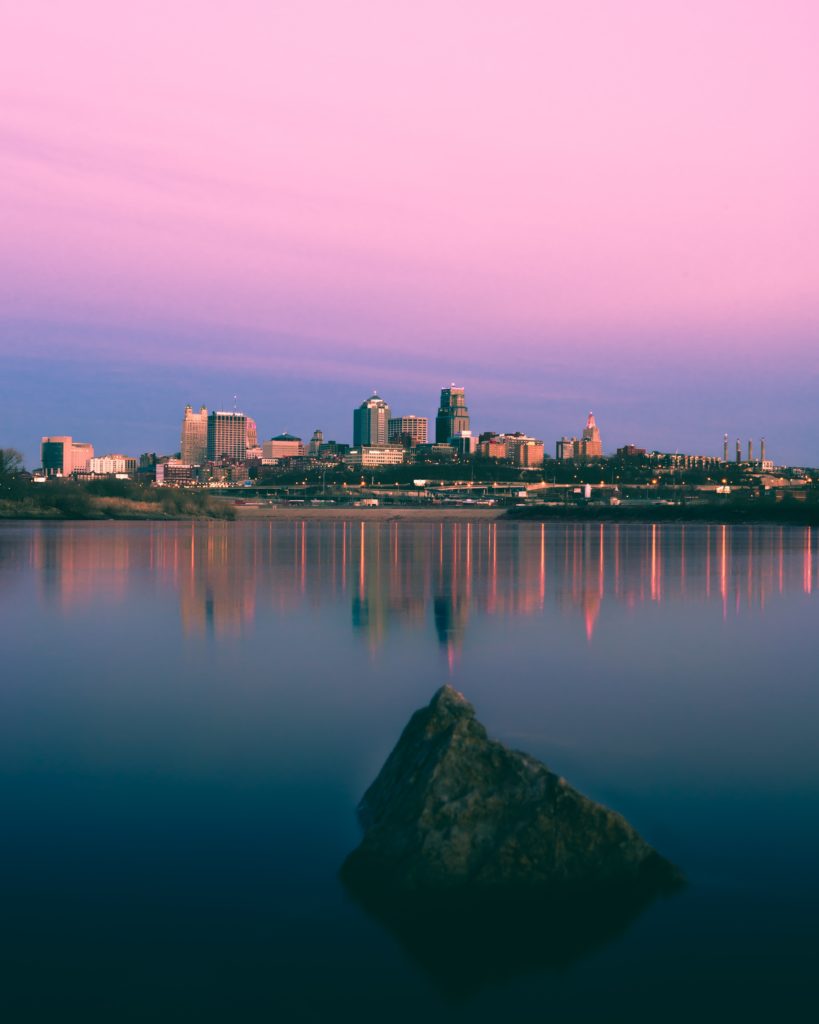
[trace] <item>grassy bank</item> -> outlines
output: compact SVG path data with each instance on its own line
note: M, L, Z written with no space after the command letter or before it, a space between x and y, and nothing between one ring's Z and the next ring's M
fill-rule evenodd
M200 491L156 488L128 481L102 480L83 483L57 480L43 484L28 484L9 496L0 500L0 519L79 520L172 520L196 518L234 519L234 508L228 503Z

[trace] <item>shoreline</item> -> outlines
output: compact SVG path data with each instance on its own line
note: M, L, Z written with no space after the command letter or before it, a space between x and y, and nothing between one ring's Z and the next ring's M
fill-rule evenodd
M224 514L153 513L147 509L133 510L117 509L118 514L107 515L99 509L87 516L73 516L62 514L0 515L0 523L171 523L292 522L316 521L335 522L405 522L428 523L456 522L524 524L625 525L779 526L806 527L819 526L819 517L813 509L791 508L766 510L777 514L761 514L759 509L722 509L699 507L669 507L614 509L574 509L498 507L384 506L374 507L330 506L236 506L225 502Z

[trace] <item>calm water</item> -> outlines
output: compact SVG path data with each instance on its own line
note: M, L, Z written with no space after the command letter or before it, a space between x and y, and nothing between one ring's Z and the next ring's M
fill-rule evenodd
M802 529L310 522L269 524L7 525L0 526L0 607L3 639L0 696L0 905L3 909L1 1007L6 1019L204 1020L529 1020L808 1019L816 1011L815 962L819 949L819 686L816 669L819 631L819 538ZM411 714L447 679L467 694L491 734L544 760L587 794L623 812L690 880L684 892L647 907L621 934L580 947L555 965L507 956L508 935L483 951L499 970L475 969L447 922L431 921L431 957L373 919L344 893L335 872L359 837L354 808Z

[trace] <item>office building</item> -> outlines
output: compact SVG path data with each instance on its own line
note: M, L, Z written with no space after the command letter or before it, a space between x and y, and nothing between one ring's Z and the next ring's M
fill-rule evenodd
M87 467L87 472L91 474L108 476L115 475L132 475L136 473L137 467L137 458L126 456L122 454L109 454L103 456L90 458Z
M302 439L287 433L283 433L265 442L262 447L263 456L264 460L278 460L297 457L304 457L305 449Z
M391 413L389 405L375 393L371 397L360 405L354 412L353 435L353 447L358 448L366 446L385 446L388 442L388 425Z
M43 470L46 476L58 476L69 477L74 471L87 469L89 460L94 457L94 448L90 443L76 442L69 436L47 436L42 438L41 445L41 457Z
M588 416L587 422L581 437L581 450L580 457L584 459L594 459L603 457L603 448L599 428L597 427L594 415L590 412Z
M382 446L363 446L359 448L350 450L344 458L344 462L352 466L371 467L400 464L404 462L405 450L402 445L386 445Z
M187 465L201 465L206 461L207 455L208 427L208 409L203 405L198 412L194 412L191 405L186 405L183 416L180 445L180 461Z
M456 387L454 384L441 390L440 405L436 418L436 425L435 440L437 444L447 444L453 436L470 431L470 420L463 387Z
M428 437L428 418L412 415L388 419L388 443L393 444L400 444L406 447L414 447L420 444L426 444Z
M310 457L315 458L319 457L324 440L323 430L315 429L308 446L308 453Z
M556 443L556 459L561 460L573 459L585 461L603 458L603 451L601 437L593 413L590 412L585 427L582 432L580 439L563 437Z
M225 460L232 461L244 461L247 453L247 417L241 412L214 411L207 416L207 459L213 462Z
M250 417L246 417L246 446L248 450L258 448L257 427L256 421Z

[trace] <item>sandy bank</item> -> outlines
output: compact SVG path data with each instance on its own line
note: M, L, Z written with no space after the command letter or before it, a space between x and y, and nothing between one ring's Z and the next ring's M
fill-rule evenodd
M241 506L234 506L237 521L252 520L306 520L385 521L407 520L419 522L462 521L490 521L499 518L505 509L493 508L475 508L459 507L455 508L433 507L426 508L391 506L371 508L340 506L315 507L311 506Z

